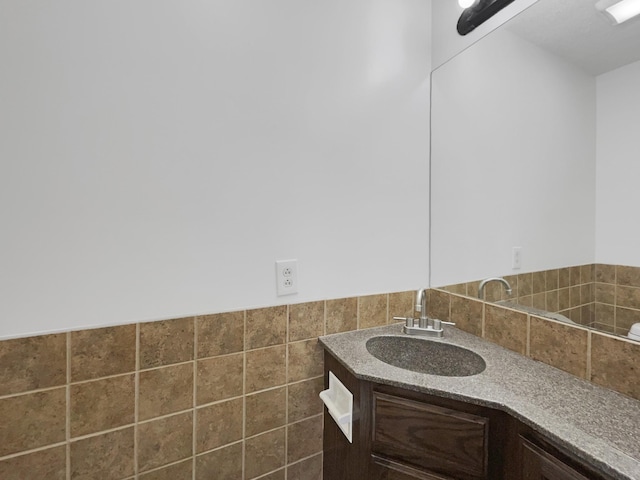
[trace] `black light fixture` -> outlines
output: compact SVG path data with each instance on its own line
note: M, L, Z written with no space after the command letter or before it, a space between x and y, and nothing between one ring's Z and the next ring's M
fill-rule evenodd
M469 33L493 16L515 0L477 0L470 6L464 9L457 23L457 30L459 34L463 36Z

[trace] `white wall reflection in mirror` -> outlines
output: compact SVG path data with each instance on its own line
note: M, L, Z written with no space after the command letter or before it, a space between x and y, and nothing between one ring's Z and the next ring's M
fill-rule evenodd
M588 0L541 0L434 71L432 101L432 136L431 285L436 287L466 282L498 275L503 276L597 263L640 267L640 225L636 214L640 201L640 88L640 18L636 18L616 27ZM522 268L512 269L512 247L522 247Z

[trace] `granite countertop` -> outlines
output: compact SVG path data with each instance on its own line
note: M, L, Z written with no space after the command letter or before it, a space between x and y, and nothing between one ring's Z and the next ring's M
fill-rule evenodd
M450 326L445 326L444 338L427 340L453 344L467 348L482 356L487 366L482 373L467 377L446 377L413 372L387 364L373 357L366 349L366 340L379 335L403 335L401 324L387 326L319 337L320 343L352 373L360 379L409 389L498 409L507 412L573 453L586 463L620 480L640 480L640 402L613 391L595 385L552 367L513 352Z

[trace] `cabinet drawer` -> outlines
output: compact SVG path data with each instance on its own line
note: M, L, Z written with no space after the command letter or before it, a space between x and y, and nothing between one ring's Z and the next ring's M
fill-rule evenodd
M372 455L423 469L438 474L438 478L466 479L488 479L489 433L489 422L488 418L382 393L373 392Z
M520 437L522 448L522 480L591 480L596 477L586 477L556 457L524 438Z

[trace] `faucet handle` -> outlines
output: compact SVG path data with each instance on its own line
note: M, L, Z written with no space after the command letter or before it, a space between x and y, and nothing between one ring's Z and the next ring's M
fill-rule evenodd
M433 328L437 330L441 330L443 324L450 325L455 325L455 323L446 321L444 321L437 319L433 319Z
M393 319L399 321L403 321L405 322L405 326L410 327L414 327L414 318L408 317L393 317Z

